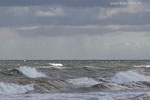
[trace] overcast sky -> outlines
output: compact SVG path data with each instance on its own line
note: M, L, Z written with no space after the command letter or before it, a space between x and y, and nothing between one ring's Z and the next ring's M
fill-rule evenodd
M0 0L0 59L59 59L150 59L150 0Z

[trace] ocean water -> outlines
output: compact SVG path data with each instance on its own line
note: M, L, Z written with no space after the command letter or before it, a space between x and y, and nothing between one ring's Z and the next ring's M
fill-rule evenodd
M81 60L83 61L77 60L75 61L69 60L54 61L50 60L18 60L14 61L8 60L7 61L3 60L4 61L0 61L0 100L150 100L150 61L143 60L137 60L132 61L128 60L125 61L121 60Z

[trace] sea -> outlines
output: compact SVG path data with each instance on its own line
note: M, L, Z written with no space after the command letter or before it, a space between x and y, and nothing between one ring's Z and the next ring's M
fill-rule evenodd
M1 60L0 63L0 100L150 100L150 60Z

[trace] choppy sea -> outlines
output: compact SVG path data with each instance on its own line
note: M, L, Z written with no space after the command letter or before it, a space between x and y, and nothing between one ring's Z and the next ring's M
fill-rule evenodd
M150 100L150 61L146 60L59 60L19 60L1 60L0 63L0 100Z

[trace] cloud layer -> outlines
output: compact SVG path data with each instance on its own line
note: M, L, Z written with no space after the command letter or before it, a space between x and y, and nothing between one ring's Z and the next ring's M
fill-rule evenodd
M0 51L1 59L6 59L10 58L19 59L31 58L38 59L101 59L131 59L129 58L136 59L139 55L139 59L150 59L150 58L147 54L150 49L149 41L150 33L150 4L149 0L0 0L0 44L1 48Z
M108 6L108 7L110 6L110 2L115 0L91 0L93 1L89 0L10 0L12 1L8 0L0 0L1 4L0 2L0 6L44 6L49 5L47 6L55 5L59 5L67 7L95 7L104 6L102 7ZM122 0L125 1L127 0Z

